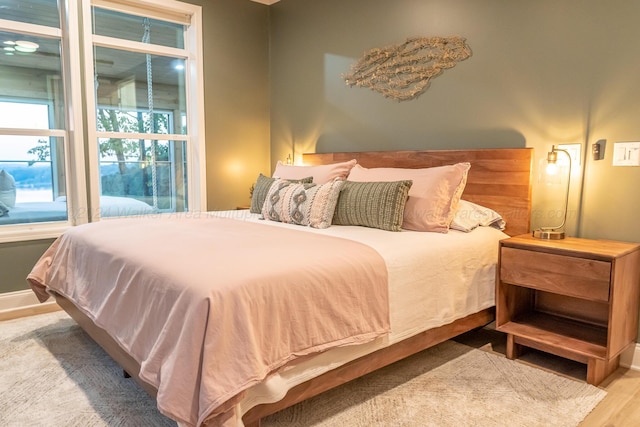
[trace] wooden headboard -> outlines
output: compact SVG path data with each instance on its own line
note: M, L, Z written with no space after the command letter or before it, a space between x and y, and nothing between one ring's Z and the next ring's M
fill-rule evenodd
M371 168L377 167L418 168L433 167L454 164L460 162L467 162L471 164L465 189L462 198L492 209L501 214L507 225L505 232L511 236L530 232L531 217L531 189L533 148L517 148L511 149L434 150L426 151L383 151L361 152L313 153L303 154L303 162L308 165L328 164L356 159L361 166Z

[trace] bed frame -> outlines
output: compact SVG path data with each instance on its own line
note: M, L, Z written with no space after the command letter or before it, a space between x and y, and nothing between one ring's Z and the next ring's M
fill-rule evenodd
M530 226L532 148L515 149L443 150L433 151L352 152L319 154L303 154L304 164L315 165L347 161L355 158L363 167L396 167L411 168L432 167L463 162L472 163L462 198L493 209L500 213L507 223L506 234L515 235L529 232ZM359 377L459 335L490 323L495 317L494 308L489 308L443 326L429 330L355 360L292 388L282 400L269 404L257 405L242 417L246 427L259 427L262 418ZM158 391L136 375L140 368L139 364L130 356L102 329L97 326L72 303L57 294L56 301L103 349L151 395L155 397Z

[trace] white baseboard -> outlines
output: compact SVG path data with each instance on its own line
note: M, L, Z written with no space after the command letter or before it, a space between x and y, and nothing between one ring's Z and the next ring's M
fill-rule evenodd
M52 299L44 303L40 303L34 293L30 290L19 291L4 293L0 293L0 321L33 315L46 313L62 309Z
M640 344L635 344L626 349L620 356L620 365L626 368L629 368L635 370L640 370Z

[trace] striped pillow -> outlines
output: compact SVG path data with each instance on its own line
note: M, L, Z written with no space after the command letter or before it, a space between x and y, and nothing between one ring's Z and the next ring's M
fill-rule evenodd
M268 220L313 227L314 228L325 228L330 227L340 191L345 181L337 180L321 185L296 183L286 180L277 179L272 185L267 195L262 211L263 217Z
M404 209L412 183L413 182L409 180L390 182L360 182L346 181L340 194L333 219L333 224L340 225L353 225L370 227L390 231L401 231Z

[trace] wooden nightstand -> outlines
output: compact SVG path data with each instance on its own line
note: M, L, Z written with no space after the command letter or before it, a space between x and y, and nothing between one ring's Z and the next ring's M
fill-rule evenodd
M507 358L518 358L522 347L529 347L587 364L587 382L596 386L619 366L620 353L637 339L640 278L640 245L620 242L569 238L553 241L536 239L528 234L502 240L499 245L499 260L496 293L496 329L507 334Z

